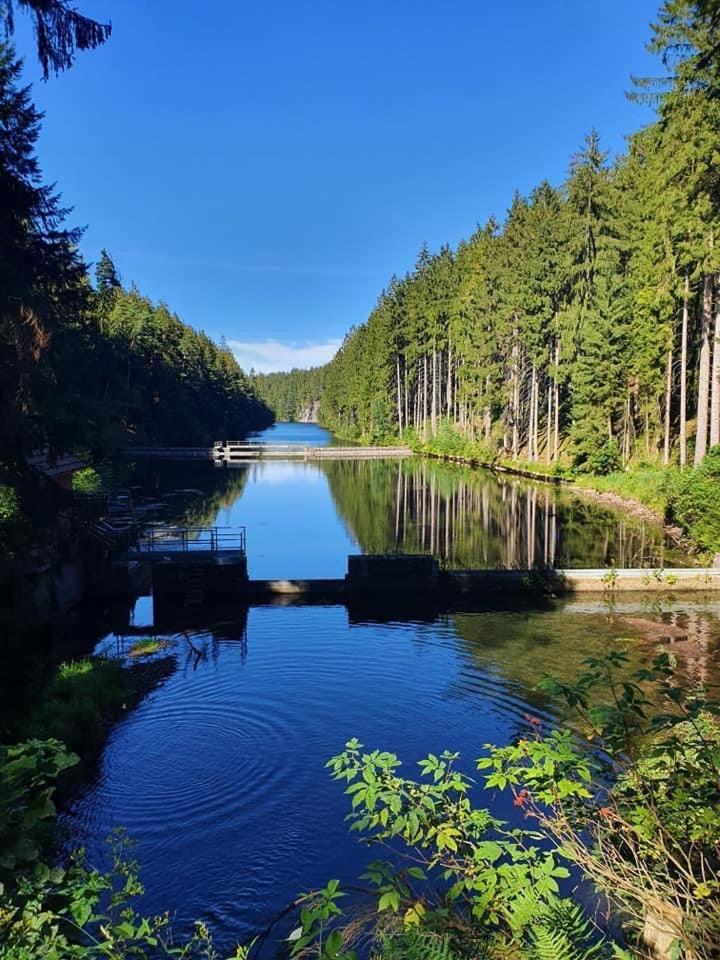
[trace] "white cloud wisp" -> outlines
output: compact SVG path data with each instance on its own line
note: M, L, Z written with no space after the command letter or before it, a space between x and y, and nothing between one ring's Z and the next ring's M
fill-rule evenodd
M342 341L334 339L321 343L307 342L303 343L293 342L286 343L273 339L261 341L243 341L228 338L227 343L243 370L249 372L251 368L258 372L265 373L290 370L294 368L307 368L322 365L329 361L340 346Z

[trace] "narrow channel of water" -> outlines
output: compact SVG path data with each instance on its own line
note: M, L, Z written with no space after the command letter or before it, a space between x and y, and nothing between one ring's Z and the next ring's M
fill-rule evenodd
M135 839L147 889L142 907L155 913L173 909L183 930L196 918L209 921L224 948L257 932L298 893L334 877L350 882L376 853L364 850L347 830L342 787L330 781L324 764L351 737L399 753L408 769L429 751L460 750L469 773L485 742L505 743L527 725L527 713L552 723L554 707L534 688L545 672L574 678L584 657L604 651L615 638L628 636L635 661L646 659L660 640L672 643L689 675L707 678L720 645L717 604L661 608L641 602L615 611L598 600L581 604L553 604L544 609L468 612L401 620L387 608L349 614L344 607L266 606L238 612L229 622L213 623L189 635L166 635L169 676L110 735L95 779L64 815L71 832L96 858L110 829L122 824ZM542 488L436 462L263 463L235 471L190 463L137 472L138 491L199 522L247 526L251 574L258 576L337 576L344 572L346 554L354 550L434 551L452 566L520 565L561 559L574 565L598 565L608 558L657 562L666 549L661 532ZM112 633L99 648L124 657L132 640ZM136 605L134 625L152 624L152 603L148 599ZM512 819L518 812L496 797L497 812ZM287 432L298 437L308 428L302 425Z

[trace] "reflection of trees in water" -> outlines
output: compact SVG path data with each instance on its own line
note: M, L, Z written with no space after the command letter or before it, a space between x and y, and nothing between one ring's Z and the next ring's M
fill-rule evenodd
M661 564L667 547L660 529L573 497L551 487L434 461L413 459L402 461L344 461L322 462L336 505L365 552L433 553L453 568L473 567L616 566L621 567Z
M457 695L480 693L491 701L501 698L512 705L512 690L497 689L493 677L499 674L517 688L520 698L541 710L552 706L550 700L536 689L541 679L550 674L563 682L573 683L585 668L584 661L589 657L606 655L610 649L627 649L630 659L622 674L627 674L647 664L661 644L677 657L677 678L688 684L698 682L713 685L720 681L720 625L715 607L706 609L700 604L689 604L660 613L650 605L632 613L579 613L564 604L558 604L554 610L517 612L457 613L448 615L454 631L463 643L471 671L461 671L452 688ZM487 679L481 688L472 679L477 668Z
M230 506L241 496L248 479L248 468L219 469L209 462L186 462L138 462L132 465L127 481L136 497L154 498L164 503L163 520L181 525L200 527L208 527L215 524L217 515L221 509ZM187 495L173 496L183 490Z

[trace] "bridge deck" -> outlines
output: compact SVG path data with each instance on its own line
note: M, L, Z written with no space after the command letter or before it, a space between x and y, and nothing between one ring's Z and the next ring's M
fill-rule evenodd
M139 447L127 448L124 452L127 459L205 460L209 460L218 464L251 462L259 460L341 460L399 458L412 456L412 450L404 446L371 447L357 446L313 446L298 444L260 444L220 441L209 447Z

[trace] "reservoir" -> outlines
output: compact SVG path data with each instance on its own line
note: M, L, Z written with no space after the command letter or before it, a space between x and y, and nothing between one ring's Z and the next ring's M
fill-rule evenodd
M223 950L258 933L298 894L335 878L351 884L378 852L362 848L343 820L348 808L341 786L331 781L324 764L351 738L399 754L406 774L428 752L461 751L461 768L471 773L485 743L503 744L528 727L528 715L552 724L555 707L535 688L546 672L572 680L585 657L605 651L616 639L625 637L635 664L647 659L660 641L673 645L687 675L708 678L720 641L716 603L702 600L677 606L648 599L622 600L615 606L599 597L589 601L547 601L539 606L453 611L437 615L378 608L351 615L344 606L272 605L203 613L203 629L161 637L169 645L156 656L166 662L165 678L111 732L92 779L64 812L65 825L96 861L104 858L104 837L121 825L134 838L146 889L142 910L174 913L178 929L186 932L197 918L208 922ZM348 553L432 553L448 568L552 565L574 567L674 565L685 562L655 525L634 521L557 488L413 457L406 461L266 462L219 470L210 463L141 464L129 476L135 498L155 498L173 518L197 525L246 526L250 577L336 577L344 575ZM316 425L279 424L263 434L274 442L331 443L333 438ZM97 650L124 658L132 641L119 631L98 638ZM138 598L131 614L135 628L152 623L152 598ZM265 955L272 957L286 929L280 924L267 940ZM500 816L518 817L506 798L491 798Z

